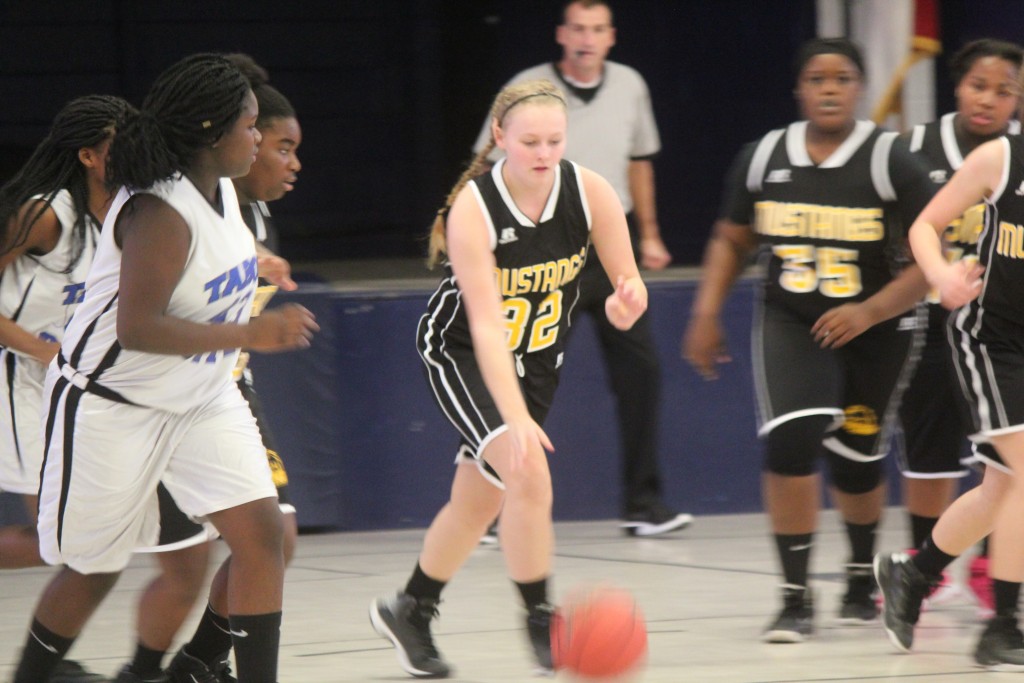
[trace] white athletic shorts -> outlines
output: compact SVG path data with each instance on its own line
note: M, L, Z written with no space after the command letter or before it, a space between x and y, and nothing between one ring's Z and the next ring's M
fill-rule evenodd
M0 351L0 491L21 494L34 495L38 492L40 471L43 457L42 424L41 419L43 385L47 367L33 359L5 350Z
M42 558L50 564L64 564L83 574L117 572L127 565L134 549L156 545L159 534L158 483L162 482L183 512L198 522L211 513L277 495L263 444L252 412L233 383L225 383L225 390L209 401L181 415L113 401L68 384L53 365L44 389L48 402L46 459L43 466L38 525Z

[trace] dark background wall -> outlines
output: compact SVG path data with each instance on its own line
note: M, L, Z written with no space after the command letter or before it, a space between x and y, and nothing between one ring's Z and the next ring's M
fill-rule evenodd
M461 169L495 91L518 69L559 56L553 31L560 18L561 0L328 0L220 2L192 0L158 3L129 0L5 0L0 6L0 179L7 177L39 140L57 109L72 96L95 92L122 94L137 103L156 74L178 58L198 50L249 52L270 70L272 81L296 104L306 137L300 152L305 166L297 191L274 207L284 229L284 255L300 260L419 255L426 224ZM637 67L649 81L665 150L656 163L660 213L665 238L678 263L696 263L717 208L720 180L739 145L795 117L790 62L797 44L814 34L814 0L618 0L616 18L620 40L611 57ZM1024 13L1018 0L942 0L943 42L948 54L966 39L988 35L1014 39L1024 36ZM952 107L951 88L938 59L940 110Z

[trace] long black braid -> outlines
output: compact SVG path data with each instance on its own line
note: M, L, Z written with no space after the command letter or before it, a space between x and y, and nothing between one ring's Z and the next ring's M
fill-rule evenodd
M233 53L224 55L248 80L257 100L259 111L257 121L257 127L262 131L276 119L296 117L295 109L289 100L269 83L269 73L252 59L249 55L241 53Z
M80 149L95 147L114 134L134 110L125 100L114 96L91 95L75 99L65 105L56 116L47 135L14 177L0 188L0 225L5 226L2 254L24 244L33 225L49 207L56 194L66 188L71 196L76 215L70 259L63 272L69 272L75 267L83 252L90 217L88 180L85 167L81 164L78 155ZM18 221L17 217L22 206L35 197L43 198Z
M108 180L115 186L123 185L133 189L143 189L187 171L193 162L198 151L213 144L234 125L241 113L244 99L250 88L244 76L224 56L206 53L189 56L165 70L155 81L145 99L138 115L129 119L112 144L108 168Z

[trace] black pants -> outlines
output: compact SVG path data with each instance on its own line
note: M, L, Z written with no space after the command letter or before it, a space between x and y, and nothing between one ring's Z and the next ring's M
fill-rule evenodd
M621 331L610 325L605 312L605 300L614 290L596 255L592 249L581 275L581 297L576 310L590 314L595 324L609 377L610 386L617 399L617 410L619 418L624 496L622 502L624 515L645 510L661 502L662 488L657 457L657 440L661 379L660 366L651 330L649 310L642 316L629 331ZM629 215L631 229L635 223ZM634 256L637 249L634 242Z

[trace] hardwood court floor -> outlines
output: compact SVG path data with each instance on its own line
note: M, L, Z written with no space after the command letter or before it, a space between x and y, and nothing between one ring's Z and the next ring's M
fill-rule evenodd
M841 566L845 543L833 514L825 513L813 559L818 610L815 639L798 645L766 645L757 637L777 608L775 564L763 515L700 517L690 529L659 539L633 539L621 535L613 521L558 524L555 593L560 596L577 584L610 581L633 591L646 614L650 635L650 655L646 669L629 680L656 683L789 683L873 681L981 681L1020 680L1013 674L989 673L975 667L971 655L979 628L974 606L967 599L923 614L913 655L895 654L880 626L850 628L837 626L834 617L842 589ZM366 614L371 599L401 586L415 562L423 530L364 533L339 533L300 537L297 556L287 576L280 674L281 683L410 681L400 670L390 646L371 631ZM481 547L447 591L436 633L439 646L457 669L453 681L478 683L533 681L520 614L498 550ZM150 557L137 557L72 651L72 656L99 672L116 672L132 649L133 604L152 571ZM0 573L0 680L10 680L35 600L51 572L41 569ZM890 510L878 546L894 550L905 544L902 510Z

